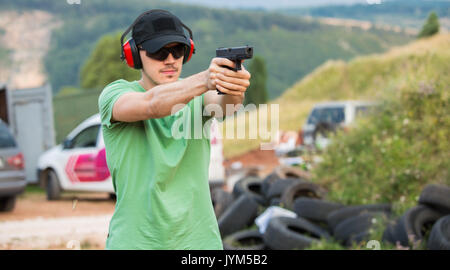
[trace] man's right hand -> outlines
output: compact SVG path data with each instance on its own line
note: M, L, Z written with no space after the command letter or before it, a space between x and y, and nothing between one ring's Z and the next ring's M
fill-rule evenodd
M238 71L230 70L235 67L235 63L229 59L217 57L212 59L208 71L207 82L207 86L209 90L213 90L217 89L222 92L226 94L237 96L243 96L245 92L250 84L250 73L242 65L242 69ZM230 69L226 68L225 66L232 68Z

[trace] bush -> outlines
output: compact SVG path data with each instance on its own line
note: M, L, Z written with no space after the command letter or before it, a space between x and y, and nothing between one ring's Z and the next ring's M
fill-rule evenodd
M360 121L352 131L346 134L340 132L334 138L335 142L331 145L323 156L323 161L313 172L314 180L323 185L330 191L328 195L332 200L347 204L393 203L394 211L399 214L416 204L421 191L426 184L431 183L450 184L449 172L450 168L450 143L448 139L450 135L450 105L448 91L443 85L420 83L415 91L408 91L400 92L397 98L388 99L380 106L380 110L370 117Z

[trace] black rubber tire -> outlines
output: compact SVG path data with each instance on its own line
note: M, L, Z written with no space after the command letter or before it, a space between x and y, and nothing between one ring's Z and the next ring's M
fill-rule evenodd
M393 237L396 244L397 240L402 246L414 246L416 242L421 241L425 234L427 229L431 230L431 227L443 214L431 208L424 205L418 205L411 208L404 213L404 215L399 218L395 227Z
M450 214L450 187L442 185L430 184L423 189L419 198L419 204L423 204L435 209L445 214Z
M274 197L276 198L271 199L269 205L272 206L280 206L281 204L281 198L280 198Z
M432 228L427 244L427 248L431 250L450 250L450 215L449 215L442 217L436 222Z
M388 222L382 236L382 241L391 243L396 244L395 236L395 232L394 232L396 224L396 222L391 221L389 222Z
M283 191L281 198L281 204L284 208L289 209L293 209L294 200L298 198L304 197L311 198L321 199L326 195L326 191L318 185L310 182L305 181L303 182L297 182L292 184Z
M347 206L336 210L331 212L327 217L327 222L330 229L334 232L337 225L344 220L351 217L367 212L384 212L390 215L391 211L391 204L371 204L369 205L365 205Z
M221 216L218 221L219 228L222 238L245 228L253 223L257 215L258 209L258 205L251 197L246 194L243 194L229 206Z
M58 177L55 171L51 170L49 170L47 174L46 192L47 196L47 200L56 200L60 199L61 195L61 189Z
M349 238L344 244L345 246L350 247L354 244L359 244L362 242L366 242L368 241L370 236L370 232L368 231L364 231L356 234L352 234Z
M109 193L108 196L110 200L116 201L117 199L117 197L115 193Z
M232 234L228 236L223 240L223 244L224 250L264 250L266 246L264 242L263 235L257 230L248 230L244 231L240 231Z
M213 205L214 210L217 220L233 202L233 195L230 193L226 191L221 188L216 188L211 191L211 198Z
M286 166L282 165L277 167L276 167L272 173L271 173L263 179L262 188L262 192L266 197L267 199L268 195L268 192L272 184L280 180L291 178L306 180L310 178L310 174L298 168L297 168L290 166Z
M315 199L313 198L302 197L294 200L293 211L300 217L302 217L314 222L327 222L327 218L328 214L335 210L340 209L345 206L338 203L328 201Z
M10 196L8 197L4 197L0 198L0 212L9 212L13 210L15 206L16 198L16 196Z
M236 182L233 188L233 192L232 193L235 199L237 199L241 194L246 193L257 202L262 205L267 205L267 203L264 195L262 192L262 179L258 177L253 176L249 176L241 179Z
M269 201L273 199L274 198L281 198L282 195L285 190L290 186L295 183L303 182L304 181L299 179L293 178L289 178L285 179L281 179L273 183L270 187L267 193L266 200Z
M328 239L330 236L326 231L302 218L275 217L270 220L263 237L266 244L270 249L279 250L283 250L304 249L310 246L313 241L321 240L319 238L324 238Z
M361 240L362 233L367 233L371 229L373 225L372 220L380 215L386 215L382 212L365 212L367 213L362 213L356 216L351 217L344 220L337 225L334 230L333 233L334 238L340 242L346 245L351 245L351 241L357 240Z

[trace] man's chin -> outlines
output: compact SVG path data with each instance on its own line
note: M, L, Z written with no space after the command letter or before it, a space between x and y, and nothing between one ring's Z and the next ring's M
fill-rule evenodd
M173 82L178 81L179 75L166 75L160 80L161 84L169 83Z

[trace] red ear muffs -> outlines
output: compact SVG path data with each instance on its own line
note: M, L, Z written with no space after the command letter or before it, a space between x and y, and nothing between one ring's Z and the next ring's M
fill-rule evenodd
M187 49L183 60L183 64L187 63L191 58L194 53L195 53L195 47L194 42L191 38L190 40L190 45Z
M139 69L142 68L142 64L141 60L137 46L136 46L133 38L130 38L123 46L123 51L126 62L128 66L135 69Z

